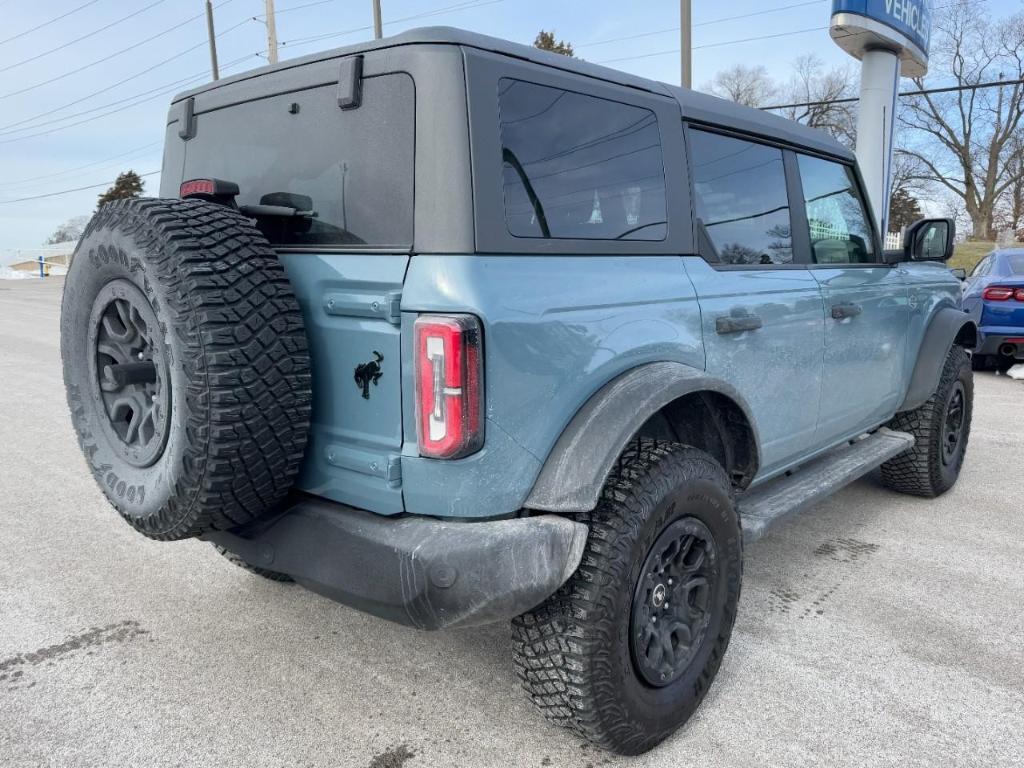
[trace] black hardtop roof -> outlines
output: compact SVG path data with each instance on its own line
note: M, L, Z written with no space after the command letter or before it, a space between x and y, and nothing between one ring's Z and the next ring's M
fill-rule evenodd
M851 160L855 157L851 151L824 132L761 110L744 106L706 94L634 75L579 59L540 50L534 47L451 27L421 27L378 40L370 40L258 68L183 92L173 98L175 103L196 95L275 72L279 72L317 62L399 46L430 45L458 45L496 53L673 98L679 103L682 114L686 118L716 126L751 133Z

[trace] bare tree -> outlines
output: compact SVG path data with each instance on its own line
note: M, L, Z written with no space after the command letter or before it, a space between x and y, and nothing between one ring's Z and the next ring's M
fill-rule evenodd
M791 107L783 110L785 116L809 126L829 131L836 139L849 146L855 145L856 129L855 104L835 102L855 97L857 92L857 79L848 66L837 66L827 70L820 58L812 54L800 56L794 63L794 72L786 90L786 100L791 103L812 103L808 106Z
M47 240L45 244L52 245L76 241L80 239L90 219L88 215L81 215L72 218L61 224Z
M1009 155L1007 161L1010 183L999 203L995 218L995 224L999 230L1012 232L1018 239L1023 235L1022 228L1024 224L1024 136L1018 135L1012 139Z
M763 65L749 66L739 64L731 68L718 72L712 81L704 86L703 91L747 106L756 107L767 106L778 98L778 88Z
M1024 70L1024 15L1018 14L994 23L978 3L961 0L936 18L932 44L930 74L947 85L950 77L964 89L956 92L909 97L899 119L911 132L900 152L913 158L924 167L919 179L948 190L964 210L971 223L973 239L992 240L995 236L995 219L999 202L1021 177L1021 164L1011 162L1024 117ZM971 86L1006 79L1006 86L978 89ZM920 79L914 81L920 90L926 87L926 82Z

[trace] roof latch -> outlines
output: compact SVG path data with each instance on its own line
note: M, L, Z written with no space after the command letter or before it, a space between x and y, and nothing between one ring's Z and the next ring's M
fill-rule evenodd
M361 101L361 86L363 66L363 55L349 57L341 60L338 87L338 105L343 110L359 108Z

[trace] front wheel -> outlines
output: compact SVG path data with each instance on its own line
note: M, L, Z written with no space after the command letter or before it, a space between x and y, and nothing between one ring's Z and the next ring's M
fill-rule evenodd
M639 754L657 745L689 719L704 698L717 672L730 638L740 592L742 572L742 537L726 474L713 457L688 446L640 439L627 449L607 482L597 508L579 519L590 527L586 550L576 574L544 604L513 620L514 656L518 674L529 697L546 717L602 747L621 754Z
M884 485L899 492L930 498L936 497L948 491L957 481L964 459L971 428L974 383L970 356L964 348L954 345L947 356L937 388L928 401L916 409L897 414L889 424L892 429L912 434L915 438L915 446L881 465L881 478Z

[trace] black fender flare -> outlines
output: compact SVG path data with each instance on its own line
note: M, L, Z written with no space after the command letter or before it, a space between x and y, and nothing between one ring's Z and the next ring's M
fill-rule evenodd
M565 513L591 510L595 507L608 474L628 442L651 416L679 397L698 392L713 392L730 398L742 411L754 436L754 456L759 464L759 440L750 409L745 400L733 387L697 368L674 362L657 362L639 366L623 373L606 384L588 399L565 428L549 454L524 505L528 509Z
M903 412L916 409L926 402L938 386L943 366L951 348L956 343L961 343L969 350L973 350L977 344L977 326L971 318L961 310L953 307L944 307L935 313L925 332L905 397L897 412Z

